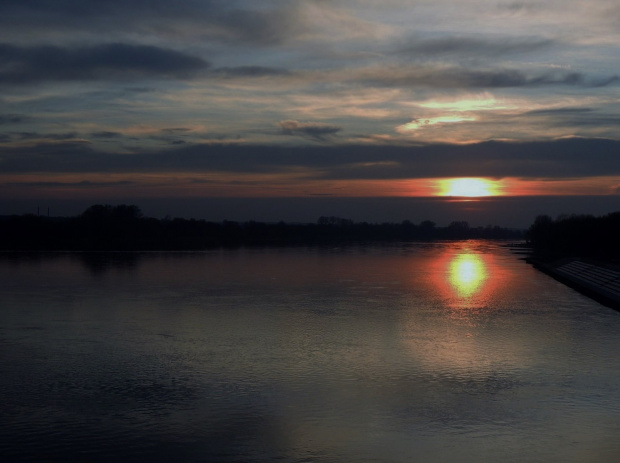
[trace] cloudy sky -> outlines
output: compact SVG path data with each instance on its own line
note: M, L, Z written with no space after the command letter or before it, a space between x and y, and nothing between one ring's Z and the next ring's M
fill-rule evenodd
M604 213L620 209L620 4L615 0L573 1L413 0L174 0L0 0L0 214L30 212L52 206L58 213L76 213L89 204L131 202L140 205L147 215L246 220L316 220L315 215L338 215L359 220L468 220L475 224L526 225L539 213ZM456 201L450 196L449 178L486 178L494 196L476 201Z

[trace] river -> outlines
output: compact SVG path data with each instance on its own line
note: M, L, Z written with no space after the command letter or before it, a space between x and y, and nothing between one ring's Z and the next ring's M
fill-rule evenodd
M3 461L89 461L324 462L620 462L620 314L589 299L532 268L496 242L468 241L370 246L247 249L184 253L86 254L76 253L0 254L0 401L0 453Z

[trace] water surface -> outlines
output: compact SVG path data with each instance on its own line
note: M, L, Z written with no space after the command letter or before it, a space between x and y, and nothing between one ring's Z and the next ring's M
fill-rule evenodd
M495 243L469 242L366 247L227 250L197 253L92 254L4 254L0 259L0 346L2 418L0 422L0 453L4 460L109 461L147 459L158 461L412 462L615 462L620 460L620 314L577 293L534 269Z

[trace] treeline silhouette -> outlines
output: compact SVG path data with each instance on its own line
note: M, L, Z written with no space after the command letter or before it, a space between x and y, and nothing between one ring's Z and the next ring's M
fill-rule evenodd
M588 215L568 215L560 216L555 220L545 214L537 217L526 233L527 240L532 246L539 257L586 257L604 260L620 260L620 212L615 212L599 217Z
M144 217L139 207L132 205L93 205L77 217L53 218L35 215L7 216L0 218L0 248L4 250L77 250L100 251L167 250L195 250L219 247L270 245L315 245L354 242L381 242L435 240L488 239L523 239L523 231L490 226L473 228L463 221L456 221L445 227L439 227L433 222L426 220L417 225L408 220L398 223L358 223L337 217L320 217L316 223L301 224L280 222L274 223L224 221L219 223L202 220L175 218L156 219Z

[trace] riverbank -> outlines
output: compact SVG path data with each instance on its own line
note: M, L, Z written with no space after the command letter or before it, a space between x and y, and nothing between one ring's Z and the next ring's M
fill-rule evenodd
M545 261L529 256L526 261L550 276L585 295L609 307L620 310L620 267L614 264L588 262L578 258L565 258L553 261Z

